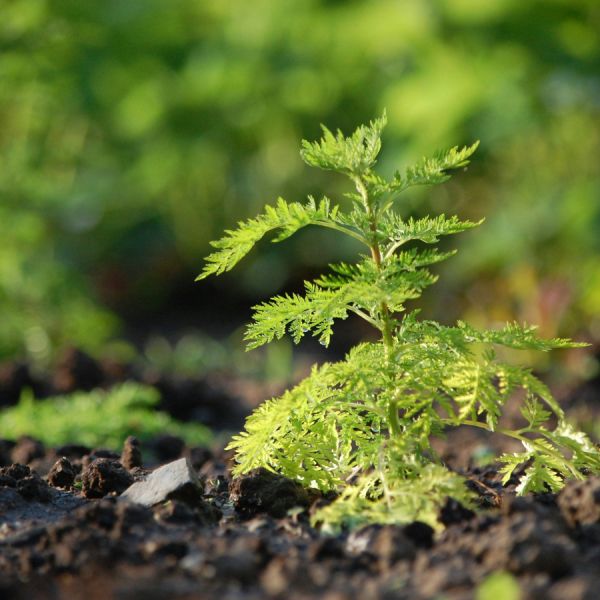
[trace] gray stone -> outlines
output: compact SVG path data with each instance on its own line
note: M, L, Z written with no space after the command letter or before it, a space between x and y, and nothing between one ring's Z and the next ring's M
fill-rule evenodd
M170 500L179 500L195 506L201 501L204 490L204 484L196 474L189 459L183 458L166 465L156 470L143 481L136 482L127 489L119 498L141 504L148 507Z

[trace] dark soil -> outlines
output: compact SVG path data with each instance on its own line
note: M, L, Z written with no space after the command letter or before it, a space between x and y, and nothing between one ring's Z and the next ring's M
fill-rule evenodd
M523 450L510 439L461 427L449 433L448 441L436 441L435 451L451 467L467 476L467 485L479 497L479 510L473 511L449 497L439 510L438 520L446 528L438 535L427 524L377 525L329 536L309 526L310 513L319 505L335 500L261 468L231 481L231 454L218 448L186 447L180 439L162 435L147 445L148 456L135 438L128 438L121 453L72 445L51 449L28 437L16 443L0 439L0 600L105 600L269 599L286 600L473 600L478 585L494 572L505 571L516 577L523 591L523 600L594 600L600 597L600 478L568 483L560 495L543 494L522 498L515 496L515 479L503 486L495 465L474 466L475 455ZM249 410L227 387L208 380L178 381L163 375L138 373L136 379L150 383L162 382L165 408L178 417L191 418L216 406L212 419L216 429L238 429ZM35 380L25 366L6 367L0 374L0 405L15 402L23 386L37 387L46 394L101 385L106 387L132 374L114 371L75 352L66 357L61 378ZM199 493L165 501L149 508L119 498L135 482L143 482L157 466L186 456L203 483ZM597 392L584 405L593 418L598 412ZM521 416L516 405L507 407L507 427ZM582 405L572 398L567 407L581 411ZM160 462L148 465L144 458Z
M315 505L332 500L261 468L231 482L229 454L204 448L183 448L181 454L190 457L205 484L203 497L190 496L187 501L170 500L149 508L119 499L120 493L135 481L143 481L150 472L141 468L135 440L127 440L122 456L99 449L81 457L72 448L70 457L59 458L45 480L27 465L14 464L0 469L0 599L116 599L123 600L215 598L221 600L272 598L276 599L377 600L434 598L471 599L479 582L498 570L511 572L521 584L526 599L570 600L597 599L600 582L600 478L571 483L557 496L546 494L524 498L515 497L513 483L504 488L494 466L466 470L470 485L479 495L482 509L476 513L448 497L438 516L446 528L439 536L426 524L417 522L402 526L375 525L337 535L327 535L309 527L308 518ZM48 450L45 459L56 458L57 449ZM134 454L128 470L122 464Z

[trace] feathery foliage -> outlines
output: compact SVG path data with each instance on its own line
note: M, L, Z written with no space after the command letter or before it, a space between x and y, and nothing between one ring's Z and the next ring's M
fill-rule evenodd
M167 412L155 410L160 400L160 393L154 388L131 382L126 382L107 391L97 389L89 392L79 391L69 395L36 400L30 390L25 390L16 406L4 408L0 411L0 438L15 439L22 435L30 435L49 445L56 446L71 443L86 445L92 448L105 447L119 451L128 435L135 435L143 441L162 433L180 436L189 444L206 444L212 441L210 430L205 426L198 423L183 423L173 419Z
M600 453L585 436L571 427L548 389L525 368L499 362L493 345L540 351L578 346L566 339L538 339L534 327L511 324L500 330L482 332L460 321L454 328L416 319L418 311L406 312L405 303L416 298L437 279L426 268L454 254L416 247L400 250L406 242L436 243L441 236L462 232L479 224L442 216L405 221L392 210L396 195L413 185L436 185L449 179L448 171L465 165L477 146L441 151L388 182L373 172L386 120L385 114L349 137L325 129L321 142L303 142L302 158L310 165L348 175L355 187L352 212L342 214L325 199L318 205L311 197L307 205L287 204L283 200L213 244L219 251L211 255L201 277L226 271L236 264L266 232L279 227L278 242L306 225L320 225L338 230L362 241L369 251L355 265L331 265L332 273L306 284L306 295L279 296L258 306L246 336L251 349L290 333L296 343L309 332L327 346L335 319L345 319L352 311L381 332L381 341L353 347L344 361L315 367L309 377L281 397L267 401L248 418L245 431L236 436L228 447L237 450L237 475L260 465L294 478L306 486L342 490L339 499L316 514L313 521L328 529L351 527L370 522L406 522L417 518L435 524L436 510L448 495L466 502L470 498L462 478L441 464L430 443L432 436L442 436L448 426L468 425L502 433L522 441L526 452L503 456L505 483L520 466L527 465L518 492L559 490L568 477L584 478L583 471L600 472ZM520 390L524 395L523 416L529 425L515 432L498 426L499 417L509 396ZM546 426L552 416L559 423L553 431ZM490 348L481 355L474 351L484 343Z

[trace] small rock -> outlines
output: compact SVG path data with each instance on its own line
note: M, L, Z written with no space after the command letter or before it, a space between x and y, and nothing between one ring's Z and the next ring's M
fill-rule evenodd
M99 458L92 463L82 474L83 490L86 498L101 498L110 493L115 492L118 494L122 493L133 484L134 480L133 476L127 471L123 467L120 463L114 460L103 458Z
M74 484L76 473L71 463L67 459L63 457L56 462L50 471L48 478L50 484L55 487L68 489Z
M45 449L43 444L38 440L36 440L28 436L21 436L18 441L17 445L13 448L11 453L13 462L25 465L37 458L41 458L45 456Z
M308 494L304 488L297 482L284 476L274 473L263 467L259 467L233 480L229 487L230 491L230 497L233 501L236 509L243 518L250 518L259 513L266 513L275 518L283 518L289 509L298 506L308 508L310 504Z
M194 470L189 459L183 458L155 470L148 478L133 485L123 494L121 498L150 507L162 502L173 499L182 501L192 505L198 504L202 497L204 490L204 483L199 479Z
M142 456L139 439L134 436L129 436L125 441L123 451L121 457L121 462L126 469L130 470L137 467L142 468Z

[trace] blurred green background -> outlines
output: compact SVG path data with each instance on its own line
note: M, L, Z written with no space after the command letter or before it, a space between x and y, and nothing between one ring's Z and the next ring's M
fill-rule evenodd
M398 202L402 215L456 214L465 219L487 218L482 228L449 241L460 253L442 267L440 282L424 296L424 314L449 324L459 316L480 327L512 319L539 324L543 335L567 335L594 342L600 340L600 10L598 0L257 0L107 0L99 4L74 0L0 0L0 359L50 360L56 349L71 343L97 356L133 322L142 323L169 312L201 310L216 303L226 311L264 299L334 260L351 259L355 248L337 243L335 232L308 230L283 245L264 244L233 273L214 283L192 284L212 239L281 196L291 202L325 194L344 206L348 184L336 175L309 168L299 160L300 140L318 138L320 122L348 133L387 109L389 120L379 167L386 176L443 147L482 141L470 168L439 188L420 190ZM565 367L582 378L593 375L594 362L572 352Z

